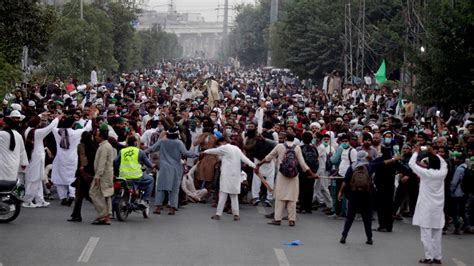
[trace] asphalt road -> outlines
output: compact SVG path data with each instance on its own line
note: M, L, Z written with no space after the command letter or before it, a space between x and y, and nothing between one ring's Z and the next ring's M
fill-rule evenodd
M175 216L155 215L148 219L143 219L140 213L132 214L126 222L113 221L112 226L96 226L89 224L95 217L95 211L87 201L83 206L83 223L70 223L65 221L73 210L69 207L59 206L59 201L53 201L51 207L39 209L27 209L23 208L19 218L10 224L0 224L0 266L21 265L170 265L378 265L420 265L416 262L423 257L423 250L419 237L419 228L410 225L408 221L396 222L393 233L374 233L374 246L365 245L365 237L361 220L355 222L345 245L338 243L344 220L336 220L318 213L299 215L296 227L289 227L286 221L280 226L267 225L268 220L263 217L262 213L272 211L268 208L241 205L241 221L234 222L231 215L224 214L219 222L210 219L215 210L207 204L192 204L180 209ZM474 265L474 235L457 236L450 234L443 236L443 265ZM301 240L302 246L288 246L283 244L294 240Z

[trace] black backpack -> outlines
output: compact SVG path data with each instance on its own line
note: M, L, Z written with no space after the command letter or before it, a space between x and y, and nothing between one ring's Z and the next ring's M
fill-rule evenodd
M461 188L464 194L469 195L470 193L474 193L474 171L471 169L464 167L464 174L461 183Z
M271 152L276 145L276 143L266 139L257 139L256 142L254 152L254 157L261 161Z
M310 144L308 144L301 146L301 147L303 158L304 158L306 163L313 173L316 173L319 167L319 154L317 149L314 145Z

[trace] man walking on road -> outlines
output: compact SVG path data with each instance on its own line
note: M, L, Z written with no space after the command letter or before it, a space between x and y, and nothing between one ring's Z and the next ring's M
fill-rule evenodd
M107 125L103 124L95 135L95 140L100 144L95 157L94 164L95 175L90 189L89 194L92 201L98 214L98 218L91 224L98 225L110 225L110 219L109 215L110 211L110 198L113 194L114 191L113 186L113 165L116 154L115 150L108 141L108 132Z

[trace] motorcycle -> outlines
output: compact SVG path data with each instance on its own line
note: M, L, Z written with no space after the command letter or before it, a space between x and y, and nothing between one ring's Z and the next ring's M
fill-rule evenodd
M23 190L22 186L19 180L14 181L10 181L0 180L0 223L8 223L16 219L19 215L21 210L22 200L20 199L22 190Z
M114 181L114 194L112 200L112 208L113 212L116 216L118 221L125 221L132 212L142 212L143 218L149 218L149 207L141 203L145 192L145 190L137 188L133 186L132 181L128 181L125 179L120 178L116 178Z

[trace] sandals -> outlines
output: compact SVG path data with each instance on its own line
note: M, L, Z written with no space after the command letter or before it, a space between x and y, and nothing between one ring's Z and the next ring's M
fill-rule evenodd
M295 227L295 221L289 221L289 226L293 227L294 225Z
M218 215L213 215L211 218L211 219L216 220L220 220L220 216Z
M238 215L234 215L234 216L233 220L236 221L240 221L240 216Z
M155 211L153 213L158 215L161 214L161 207L156 207Z

